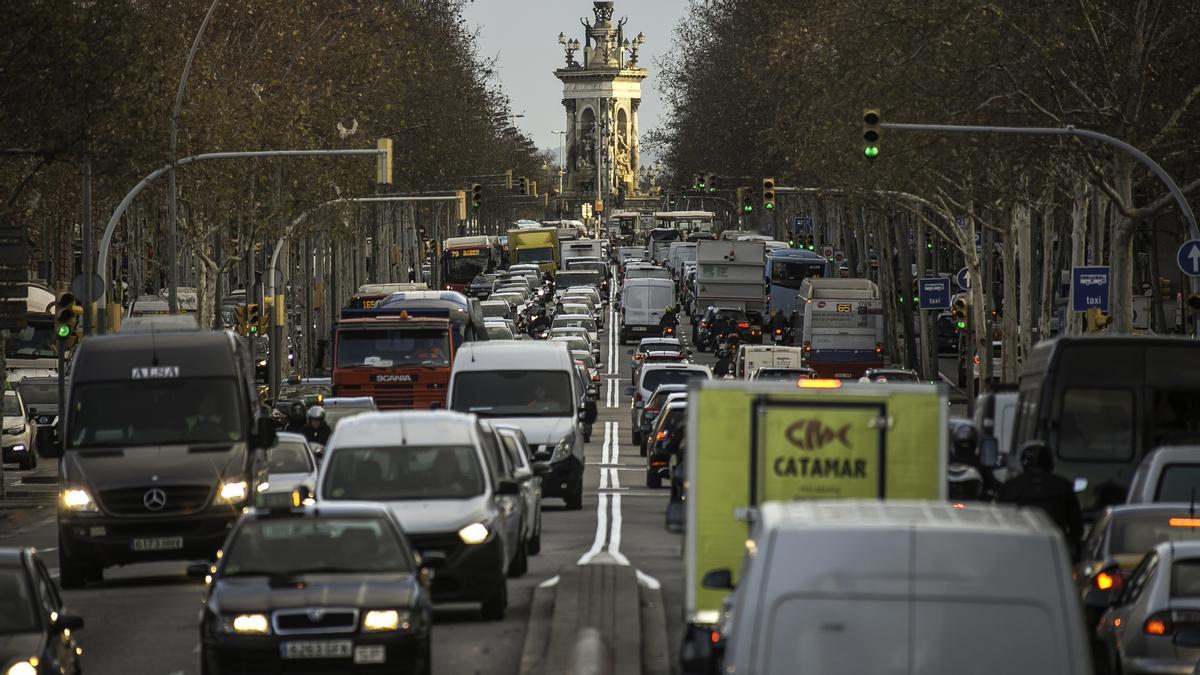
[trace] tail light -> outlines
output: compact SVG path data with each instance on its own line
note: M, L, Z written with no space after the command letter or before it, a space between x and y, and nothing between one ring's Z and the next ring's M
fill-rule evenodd
M1171 635L1174 631L1174 617L1172 612L1160 612L1150 616L1144 623L1143 628L1144 633L1148 635L1159 636Z
M656 434L655 441L662 441L666 439L668 435L666 431L661 431Z
M875 349L875 353L878 354L882 354L883 348L883 347L882 343L877 343Z
M778 328L774 330L774 334L777 335L781 335L782 333L782 329L778 329Z
M807 341L803 342L803 350L806 352L811 352L812 350L811 342Z
M741 322L743 323L738 323L737 325L739 329L748 329L751 325L747 322Z
M1123 578L1119 572L1101 571L1094 576L1093 583L1099 591L1119 590L1122 585Z

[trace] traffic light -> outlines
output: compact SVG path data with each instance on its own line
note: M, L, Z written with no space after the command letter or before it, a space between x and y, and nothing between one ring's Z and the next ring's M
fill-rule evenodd
M868 108L864 109L863 118L863 122L864 156L868 159L874 159L879 155L882 130L880 126L881 116L879 109Z
M247 305L237 305L234 309L234 326L235 330L238 334L243 336L247 335L248 328L247 313Z
M737 202L740 209L745 213L751 213L753 210L753 203L749 187L741 187L737 189Z
M708 192L708 174L698 174L699 182L697 188L700 192Z
M703 179L700 173L693 174L692 185L693 190L697 190L698 191L703 190Z
M260 326L263 320L261 309L259 305L251 303L246 306L246 334L250 336L255 336L259 334Z
M807 234L805 242L805 248L810 251L815 251L815 238L813 234Z
M787 243L789 248L795 248L795 240L794 235L789 235L788 238Z
M55 333L62 346L62 352L72 349L80 337L81 329L79 325L83 310L72 293L64 292L59 298L56 305L57 309L55 327Z
M775 179L772 177L762 178L762 193L763 205L766 210L774 210L776 197L775 190Z
M971 304L968 295L964 293L956 295L952 303L951 315L957 330L962 331L968 330L970 325Z
M522 195L529 195L529 182L526 177L522 176L519 180L519 193Z
M483 188L481 184L476 183L472 185L472 209L476 210L480 210L483 197ZM509 182L511 187L511 179Z
M705 181L706 191L710 193L716 192L718 188L717 185L717 179L716 175L710 173L705 177Z

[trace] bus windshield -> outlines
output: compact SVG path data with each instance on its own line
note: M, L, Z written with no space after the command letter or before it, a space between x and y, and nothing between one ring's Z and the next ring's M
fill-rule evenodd
M478 275L488 270L489 257L487 249L479 248L471 249L456 249L447 251L445 262L446 281L450 283L469 283Z
M824 263L816 261L810 262L789 262L771 261L770 281L772 285L795 289L799 289L805 279L823 276Z

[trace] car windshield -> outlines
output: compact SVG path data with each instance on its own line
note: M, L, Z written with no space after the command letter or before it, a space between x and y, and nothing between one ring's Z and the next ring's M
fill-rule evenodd
M500 370L460 372L456 375L450 407L454 410L473 413L487 417L548 416L564 417L573 415L575 406L573 400L569 373L561 371L515 371Z
M302 401L307 397L315 397L318 395L328 397L332 395L332 386L323 384L305 384L287 384L281 385L279 394L277 398L281 400L293 401L298 400Z
M489 302L487 303L481 303L481 310L484 317L506 317L509 311L509 307L507 303L501 302Z
M160 378L114 382L83 382L72 385L70 408L70 444L78 448L117 446L121 447L178 444L229 443L243 439L244 417L239 404L242 400L234 380L225 378Z
M268 450L267 456L268 466L268 472L272 474L310 473L313 469L306 446L302 443L282 441Z
M1171 514L1159 512L1152 513L1134 513L1124 514L1114 517L1110 533L1109 553L1114 556L1125 555L1141 555L1151 550L1159 543L1170 541L1176 542L1183 541L1200 540L1200 528L1186 527L1175 527L1170 524ZM1186 517L1186 505L1180 516Z
M337 335L337 367L342 368L364 367L371 368L389 368L403 366L445 367L450 365L449 356L449 332L444 329L425 329L380 328L376 329L348 329L339 331Z
M755 378L759 380L784 380L807 379L811 378L811 371L805 370L781 369L773 369L765 368L757 371Z
M590 332L595 332L597 329L595 321L589 318L556 318L553 323L553 328L569 327L578 328L582 328Z
M484 479L477 452L473 446L446 445L442 446L397 446L378 448L341 448L333 452L324 481L322 493L325 499L380 501L409 500L464 499L480 495L484 489Z
M31 320L24 329L10 334L5 345L5 355L9 358L53 358L57 357L56 342L52 322L39 322L35 323Z
M485 327L490 340L511 340L514 336L507 326L493 324L489 324Z
M524 248L516 251L516 257L518 262L523 263L540 263L553 261L554 257L554 252L553 248Z
M224 577L261 575L289 577L309 573L397 573L412 572L410 557L394 528L381 517L296 517L246 520L225 549L221 572Z
M57 406L58 402L58 391L56 383L34 383L26 381L22 381L16 388L20 395L26 406L39 407L47 405L53 406Z
M3 397L3 417L17 417L22 416L21 405L15 392L6 392Z
M663 384L683 384L693 379L700 378L707 378L707 372L696 369L674 369L665 368L644 371L642 377L641 388L652 391Z
M39 632L34 599L24 570L17 568L2 568L0 572L0 635L19 633Z

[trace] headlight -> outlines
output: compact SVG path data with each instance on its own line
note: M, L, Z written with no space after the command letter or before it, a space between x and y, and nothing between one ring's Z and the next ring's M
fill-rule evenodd
M363 632L409 631L412 626L411 615L408 611L386 610L371 610L365 614L362 625Z
M268 618L263 614L244 614L233 616L224 616L221 620L221 632L247 635L266 635L270 633Z
M489 537L489 530L487 526L482 523L477 522L469 525L461 529L458 533L461 540L465 543L471 545L483 543Z
M37 675L37 666L38 660L36 657L26 661L20 661L12 665L5 671L5 675Z
M557 462L567 458L572 452L574 441L574 434L569 434L557 443L551 457L551 463Z
M60 497L60 502L63 508L68 511L91 512L96 512L98 509L88 490L84 488L67 488L62 490Z
M248 483L244 480L230 480L221 482L218 492L218 501L225 503L235 503L245 501L248 493Z
M27 427L23 424L13 427L4 429L3 433L11 435L19 435L25 433Z

